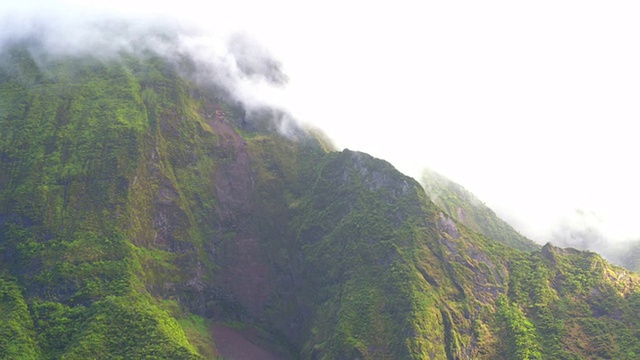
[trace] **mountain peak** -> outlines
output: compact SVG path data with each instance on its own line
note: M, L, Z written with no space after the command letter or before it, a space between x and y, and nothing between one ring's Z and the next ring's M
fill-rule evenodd
M611 266L596 255L548 246L521 251L478 232L494 229L516 244L526 244L488 210L473 204L459 188L439 178L430 189L439 190L432 203L422 187L385 161L357 151L334 152L298 125L282 126L288 120L276 109L244 106L218 87L192 80L170 57L130 55L125 61L62 59L45 69L26 51L4 56L0 74L0 309L0 358L158 358L175 359L228 358L238 354L228 343L253 344L250 351L278 358L460 359L568 358L575 357L633 358L640 353L638 275Z

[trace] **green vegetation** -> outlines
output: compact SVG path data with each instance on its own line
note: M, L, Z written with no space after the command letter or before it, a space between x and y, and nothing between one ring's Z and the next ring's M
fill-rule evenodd
M213 322L235 324L259 346L288 358L437 359L568 359L595 358L635 359L640 352L640 278L635 274L609 264L596 254L546 246L539 250L469 195L447 182L436 182L438 198L385 162L348 149L338 153L321 133L286 138L274 130L273 110L256 111L252 118L215 86L196 85L180 74L180 67L150 52L137 57L126 54L108 61L69 57L37 62L24 47L17 46L0 53L0 349L0 358L15 359L153 358L192 359L221 357L211 331Z
M510 304L508 299L503 296L498 298L496 303L497 307L497 313L499 321L503 323L506 330L507 352L506 357L512 359L526 360L537 359L542 359L534 327L517 305Z
M218 357L214 341L211 336L211 329L212 325L211 322L201 317L194 315L190 315L187 317L178 319L178 322L183 329L188 340L198 351L205 359L215 359Z
M539 246L519 233L508 224L500 218L474 195L459 185L432 170L423 171L422 183L426 192L432 201L450 217L463 224L472 230L500 242L521 250L527 251L538 250Z
M37 345L33 323L26 303L18 286L12 281L0 278L0 358L5 359L36 359L40 358L40 351Z
M0 125L3 130L0 145L1 166L0 193L0 245L3 255L2 269L24 286L24 295L11 283L3 283L1 288L6 294L7 319L5 331L16 335L3 337L3 358L14 358L14 353L29 358L171 358L199 358L198 352L187 340L181 327L148 293L142 280L160 273L145 270L147 252L155 254L163 250L150 248L144 251L132 243L142 231L131 224L136 209L129 190L136 178L150 140L154 137L148 109L142 99L142 87L154 84L152 79L136 77L130 69L116 62L106 64L90 59L62 59L40 68L23 49L15 48L4 54L0 87L2 115ZM170 268L175 265L163 261L162 266Z

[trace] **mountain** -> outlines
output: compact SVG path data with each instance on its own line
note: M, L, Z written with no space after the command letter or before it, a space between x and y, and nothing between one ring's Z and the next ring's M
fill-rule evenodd
M425 168L422 178L422 183L429 198L450 217L463 224L472 230L507 245L526 251L538 250L540 246L523 236L510 225L499 217L473 194L460 185L432 170Z
M357 151L332 151L325 140L290 123L284 136L282 110L250 107L237 101L224 86L192 78L196 64L187 57L170 58L151 51L100 58L84 55L43 56L37 44L6 46L0 56L0 310L0 359L158 358L163 359L238 358L253 356L277 359L636 359L640 351L640 276L609 264L595 253L546 246L527 253L480 234L430 200L421 185L386 162ZM498 228L496 239L510 239L510 231Z
M616 258L620 265L635 272L640 272L640 239L635 241L631 241L627 243L623 250L618 251L618 258Z

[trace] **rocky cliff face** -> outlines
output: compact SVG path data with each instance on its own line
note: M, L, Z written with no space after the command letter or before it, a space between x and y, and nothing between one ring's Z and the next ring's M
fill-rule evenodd
M479 235L430 201L421 186L383 161L355 151L327 152L319 141L298 129L295 138L281 136L271 110L249 114L216 87L189 82L174 63L153 54L102 61L88 58L65 58L38 64L27 49L19 46L3 51L0 71L0 316L0 358L196 358L226 355L217 341L230 341L227 335L239 333L281 358L346 359L432 359L635 358L640 353L638 275L610 265L595 254L550 247L526 253Z

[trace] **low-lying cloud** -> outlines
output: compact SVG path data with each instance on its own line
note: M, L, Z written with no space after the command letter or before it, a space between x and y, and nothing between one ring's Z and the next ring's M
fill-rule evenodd
M225 90L236 100L248 108L248 116L256 112L256 108L271 106L255 94L271 87L282 87L288 82L281 63L269 51L245 33L217 34L211 30L164 15L123 14L112 10L79 8L68 6L39 9L28 7L0 10L0 21L3 25L3 30L0 34L0 51L7 46L18 43L27 44L34 57L43 68L51 61L61 57L88 56L104 61L117 59L124 54L143 55L150 52L160 55L178 65L186 59L193 65L184 73L194 81L205 84L213 84ZM284 110L271 110L277 112L277 122L281 128L290 128L291 116L283 116Z

